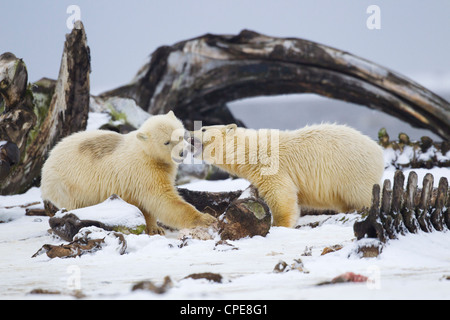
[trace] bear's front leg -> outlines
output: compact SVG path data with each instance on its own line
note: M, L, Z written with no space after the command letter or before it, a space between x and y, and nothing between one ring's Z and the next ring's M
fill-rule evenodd
M156 219L169 226L179 229L185 228L208 227L217 221L217 219L209 214L198 211L195 207L188 203L174 191L172 192L166 192L157 204L153 203L149 203L150 210Z
M297 191L294 186L288 187L284 185L281 186L277 184L268 184L268 188L260 187L258 189L265 202L266 202L270 209L273 217L273 226L280 226L292 228L296 224L300 214L300 209L298 205Z

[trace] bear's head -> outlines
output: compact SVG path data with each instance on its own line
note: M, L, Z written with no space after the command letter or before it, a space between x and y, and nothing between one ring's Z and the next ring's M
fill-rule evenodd
M192 132L191 135L190 142L194 150L193 154L195 158L200 159L212 164L226 164L227 150L228 149L230 156L234 151L235 143L234 138L237 128L236 124L230 124L228 125L222 125L204 126L199 130Z
M184 139L186 131L182 123L175 115L172 110L163 115L156 115L151 117L143 123L141 127L136 131L136 136L145 153L150 157L166 163L174 162L177 164L181 163L186 155L188 150L186 141Z

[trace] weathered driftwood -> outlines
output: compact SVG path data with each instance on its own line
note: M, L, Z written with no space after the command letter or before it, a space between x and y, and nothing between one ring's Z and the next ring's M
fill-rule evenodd
M9 174L11 166L12 166L18 163L20 159L20 152L16 144L12 142L8 141L0 141L0 181L6 177Z
M10 170L8 175L0 181L0 194L11 194L23 192L39 179L41 168L51 148L62 138L74 132L85 129L89 110L89 92L90 54L83 25L78 21L71 33L66 36L59 75L54 90L53 96L49 105L39 105L38 99L34 99L32 92L26 89L27 85L27 75L25 66L22 60L16 58L11 54L3 54L0 59L0 74L6 72L13 75L6 79L12 79L0 92L3 97L5 106L4 112L0 117L0 139L15 143L20 151L20 162ZM6 65L1 61L7 61Z
M268 233L272 222L272 218L270 210L267 204L259 197L257 189L252 186L250 186L241 194L239 198L232 201L226 209L223 215L219 219L219 233L222 240L237 240L245 237L262 236L266 236Z
M224 213L228 206L242 194L242 191L218 192L196 191L191 190L180 187L178 187L178 192L183 198L187 202L191 204L198 210L202 212L210 214L217 218Z
M121 255L125 253L127 248L127 243L123 234L119 232L105 231L101 238L91 238L92 230L85 229L78 233L73 240L66 244L57 245L45 244L32 256L33 258L44 253L50 258L73 258L78 257L87 253L93 253L102 249L102 247L106 245L105 237L113 238L118 240L119 245L117 250Z
M373 192L372 207L368 210L362 211L362 219L354 223L354 231L357 239L370 238L376 238L384 243L389 239L393 239L397 238L399 234L416 233L420 230L425 232L438 231L442 231L446 229L450 229L450 194L448 184L448 180L443 176L439 181L438 188L433 189L433 176L429 173L424 177L421 191L417 186L418 180L417 175L413 170L409 175L405 191L403 187L405 177L401 171L397 171L394 177L394 186L392 190L389 181L385 182L383 186L381 204L380 203L380 187L378 184L374 185Z
M49 220L49 224L51 229L54 234L58 236L62 239L68 241L73 241L74 236L83 228L88 227L94 226L103 229L107 231L111 231L114 229L98 221L92 220L81 220L75 215L70 213L60 217L51 217Z
M135 99L138 105L152 114L160 114L172 110L184 121L187 128L192 130L194 120L201 120L206 124L216 124L233 122L232 116L226 107L227 102L248 97L310 92L367 106L387 113L405 121L414 126L431 130L446 140L450 140L450 103L418 84L390 70L371 62L343 51L303 39L270 37L248 30L243 30L237 35L218 35L208 34L172 45L158 48L152 55L149 63L142 67L133 81L129 84L104 93L102 96L121 96Z
M0 141L5 141L16 145L21 155L25 149L29 133L36 123L36 116L33 110L33 99L27 90L28 80L28 75L26 66L22 59L18 59L14 54L7 52L0 55L0 95L2 99L0 119ZM1 170L5 172L4 168Z

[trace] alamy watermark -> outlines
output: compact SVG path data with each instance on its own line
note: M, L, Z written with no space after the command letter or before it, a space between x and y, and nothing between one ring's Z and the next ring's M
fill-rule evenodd
M69 30L71 30L75 27L76 28L75 22L77 21L81 21L81 10L79 6L77 5L69 5L66 10L66 13L71 15L66 19L66 25Z
M370 14L366 21L366 25L369 30L377 30L381 29L381 10L379 6L377 5L371 5L367 7L366 12L368 14Z
M381 289L381 271L380 267L375 265L370 265L367 269L368 278L366 282L367 288L371 290L380 289Z
M78 291L81 290L81 270L79 266L77 265L69 265L66 270L66 272L68 275L67 279L66 284L68 290Z
M180 136L185 136L184 142L179 142L172 150L172 159L179 159L183 155L182 163L187 164L199 164L205 161L213 164L222 165L241 165L245 164L252 165L259 165L262 175L273 175L278 173L279 165L279 159L280 131L276 129L268 129L252 130L242 129L238 132L236 125L203 127L201 121L194 121L194 131L190 132L187 136L182 131L175 130L172 134L171 141L180 141ZM187 152L179 152L184 149Z

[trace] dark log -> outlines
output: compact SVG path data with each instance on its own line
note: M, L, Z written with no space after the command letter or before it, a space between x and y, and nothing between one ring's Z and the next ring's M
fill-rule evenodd
M222 240L237 240L245 237L262 236L266 236L268 233L271 226L272 218L270 210L266 203L259 197L258 192L253 186L249 186L246 190L243 191L240 197L232 202L227 208L225 212L219 219L219 234Z
M177 188L179 194L182 196L185 201L191 204L198 210L202 212L210 214L217 218L224 213L228 206L236 199L242 194L242 191L220 192L194 191L180 187Z
M59 140L68 135L86 128L89 106L89 93L90 53L83 25L78 20L71 33L66 36L59 75L50 105L44 119L36 125L36 116L33 112L33 105L29 102L32 97L32 93L27 91L22 100L5 96L7 91L1 91L5 101L5 114L0 119L0 127L5 129L0 131L0 140L6 140L16 143L21 153L21 160L0 183L0 194L13 194L25 191L39 180L41 169L51 149ZM15 120L13 116L17 111L28 116L27 120ZM31 109L31 114L26 113L27 109ZM29 135L31 128L34 135Z
M149 63L142 67L133 81L129 84L104 93L103 96L119 96L132 98L144 109L153 114L160 114L172 110L184 121L187 128L192 130L193 120L202 120L206 125L210 122L225 123L231 121L225 106L227 102L244 98L265 95L274 95L294 93L315 93L328 97L351 102L383 111L417 127L431 130L446 140L450 140L450 104L440 97L420 85L393 71L346 52L317 43L302 39L269 37L249 30L244 30L237 35L218 35L208 34L172 45L158 48L152 55Z

